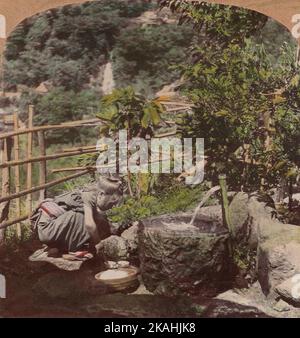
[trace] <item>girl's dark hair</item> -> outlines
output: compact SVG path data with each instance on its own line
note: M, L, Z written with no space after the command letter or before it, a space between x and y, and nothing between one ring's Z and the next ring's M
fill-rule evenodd
M117 192L121 194L123 193L122 188L122 182L120 181L114 180L110 180L105 178L101 178L98 183L98 189L101 190L102 190L109 194L112 194Z

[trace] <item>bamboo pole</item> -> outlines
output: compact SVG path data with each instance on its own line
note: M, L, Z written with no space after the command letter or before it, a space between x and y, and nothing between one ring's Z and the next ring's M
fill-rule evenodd
M0 197L0 203L2 203L8 201L13 200L20 197L25 196L32 193L55 186L66 181L82 176L90 172L90 170L84 170L84 171L59 179L52 181L41 186L34 187L30 189L28 189L17 194L15 193L8 196Z
M299 66L300 49L300 46L298 42L297 47L295 62L295 68L297 69Z
M19 166L14 167L15 179L15 192L18 193L20 192L20 170ZM17 135L15 136L14 137L14 160L18 161L19 159L19 136ZM19 127L19 121L18 112L15 111L13 116L14 122L14 131L17 131ZM21 203L20 198L16 199L16 214L19 219L21 215ZM16 226L16 230L18 239L22 239L22 234L21 223L17 223Z
M27 141L27 159L31 159L32 158L33 138L33 134L32 132L28 134ZM27 165L27 190L30 190L32 187L32 162L28 162ZM31 129L33 128L33 121L34 107L33 105L29 105L28 120L28 128ZM27 204L26 209L28 214L31 214L32 208L32 195L30 192L27 196Z
M174 101L167 101L159 100L160 103L164 105L171 105L175 106L184 107L191 108L196 106L193 104L180 102Z
M90 171L96 171L97 169L104 168L111 168L115 167L115 164L106 164L108 165L94 166L76 167L61 168L53 169L51 171L52 174L64 172L77 171L79 171L87 169Z
M177 129L176 131L167 132L162 134L156 134L155 133L154 138L163 138L167 137L174 136L178 133Z
M44 131L69 128L84 126L90 123L97 124L95 123L102 124L107 122L98 118L97 119L83 120L69 122L56 125L37 126L29 129L28 128L24 129L20 129L16 132L12 132L4 133L0 135L0 140L3 139L10 137L14 137L13 136L26 134L40 131Z
M293 183L292 179L289 179L288 188L288 203L289 211L292 211L293 207Z
M92 145L94 146L83 146L76 148L71 148L63 149L63 152L66 152L81 151L95 149L96 149L96 145Z
M51 173L55 174L54 173L68 172L73 171L80 171L86 169L90 170L91 171L95 171L97 170L97 166L88 166L86 167L73 167L65 168L53 169L52 168Z
M176 125L176 122L175 121L165 120L163 121L167 124L174 125Z
M266 111L268 112L265 112L263 117L264 119L265 137L265 150L268 151L271 149L272 143L271 135L270 131L271 121L271 115L270 111Z
M34 191L39 191L36 189L43 189L46 187L51 187L66 181L69 180L82 176L89 172L89 170L84 170L86 171L69 176L66 177L55 181L50 182L40 187L34 188ZM24 215L26 216L22 216L14 220L5 222L1 224L0 225L0 231L3 230L8 227L26 220L31 216L29 215ZM14 196L9 196L12 197Z
M223 218L223 225L228 229L231 234L232 232L230 219L229 210L229 205L227 191L226 175L222 174L224 175L219 175L219 184L221 188L222 200Z
M272 121L272 117L270 109L263 114L264 128L264 138L265 136L264 144L265 152L269 152L272 148L272 138L270 129ZM267 168L264 175L261 179L260 187L260 191L263 191L265 187L266 176L270 167L270 164L268 159L267 162L265 164Z
M0 140L18 135L22 135L30 133L32 133L40 131L45 131L61 129L78 127L83 126L91 126L87 124L90 123L96 124L94 123L103 124L107 122L108 121L96 119L92 119L90 120L81 120L72 122L64 123L58 125L54 125L38 126L32 128L20 129L17 131L10 132L1 134L0 136ZM171 121L166 122L171 123ZM174 121L172 124L175 124Z
M231 225L229 209L229 205L227 191L226 175L224 173L223 175L219 175L219 185L221 189L222 201L222 207L223 223L224 227L228 229L230 237L229 238L229 253L231 257L233 253L233 231Z
M180 111L191 109L191 107L187 107L181 106L183 107L173 108L166 108L165 112L169 113L173 112L177 113L175 112L182 112Z
M10 188L10 172L9 168L6 168L2 170L1 191L1 199L2 199L9 198ZM10 158L11 154L11 140L9 139L5 139L0 146L0 150L1 150L0 156L3 161L7 161ZM2 201L0 201L0 222L2 222L8 219L9 213L9 208L10 204L9 199ZM0 247L4 244L5 234L4 230L0 230Z
M38 162L43 161L52 160L60 158L69 157L84 154L96 153L99 151L95 149L96 150L88 150L69 152L59 153L50 155L34 157L30 159L15 161L6 162L2 164L0 164L0 169L8 167L17 166L25 164Z
M1 52L0 59L0 75L1 81L0 79L1 83L0 82L1 90L1 95L4 96L5 94L4 76L4 61L3 63L4 57L2 53Z
M39 185L41 186L45 184L46 184L46 177L47 173L46 160L41 160L39 163ZM39 131L38 134L38 140L40 152L40 156L45 157L46 155L46 149L45 140L45 136L43 131ZM40 195L39 199L41 203L46 197L46 190L44 189L40 191Z
M0 224L0 232L2 229L2 231L6 229L6 228L16 224L20 224L20 222L26 221L31 216L29 215L25 215L27 216L23 216L11 221L3 222L5 223Z
M7 169L3 169L1 174L1 196L5 197L7 195L6 186L7 188L6 183L7 179L6 174ZM1 203L0 206L0 223L8 218L8 204L7 202L5 203ZM5 140L3 140L0 144L0 160L2 163L5 159ZM4 229L0 229L0 249L3 247L5 239L5 233Z
M78 147L74 148L69 148L63 149L63 152L68 153L68 152L81 151L92 150L96 150L96 149L100 152L106 151L108 147L103 144L99 148L97 145L83 146ZM127 149L127 147L123 147L122 149Z
M115 166L115 164L103 164L105 165L98 166L94 166L76 167L70 167L53 169L52 168L51 173L57 173L73 171L78 171L86 169L88 169L91 171L95 171L100 168L110 168ZM150 160L148 163L150 164L167 162L170 160L168 159L164 160L162 159L158 159L156 160ZM159 152L160 151L154 153L161 154L167 154L169 153ZM179 159L182 157L175 157Z

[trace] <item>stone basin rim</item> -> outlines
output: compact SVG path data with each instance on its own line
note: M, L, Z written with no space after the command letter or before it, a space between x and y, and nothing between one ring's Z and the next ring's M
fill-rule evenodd
M177 224L183 223L187 225L190 223L191 218L191 214L183 213L178 214L168 214L146 218L140 221L140 228L146 228L150 231L160 230L162 229L166 232L186 233L186 234L190 233L194 234L201 235L201 234L210 236L229 235L229 231L222 225L219 219L205 216L201 214L197 216L195 226L181 229L179 225L175 230L171 226L169 227L163 223L168 223L176 225Z

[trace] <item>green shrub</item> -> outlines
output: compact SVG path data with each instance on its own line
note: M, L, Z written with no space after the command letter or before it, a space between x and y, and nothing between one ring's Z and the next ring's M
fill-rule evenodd
M127 198L121 206L113 208L109 213L109 219L113 222L124 224L140 220L147 217L186 211L193 209L200 201L205 189L204 185L195 187L181 186L174 187L159 196L151 195L143 196L139 199Z

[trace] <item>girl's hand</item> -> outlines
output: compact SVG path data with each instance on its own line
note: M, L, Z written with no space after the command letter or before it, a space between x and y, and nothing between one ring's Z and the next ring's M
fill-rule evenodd
M94 207L95 207L96 203L96 194L92 192L82 192L81 195L82 199L84 204Z

